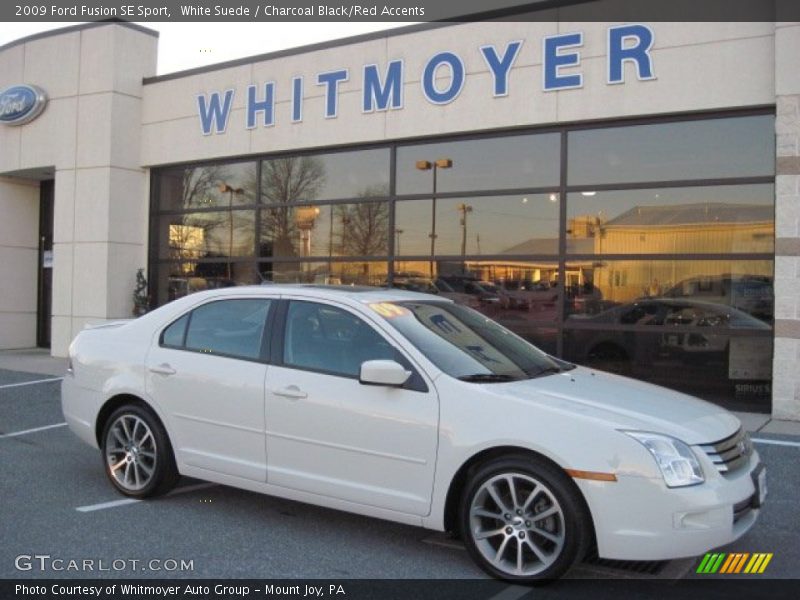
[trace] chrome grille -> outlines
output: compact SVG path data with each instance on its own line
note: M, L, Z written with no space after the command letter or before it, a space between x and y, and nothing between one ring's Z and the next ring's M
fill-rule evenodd
M713 443L700 445L700 447L710 458L720 473L726 473L734 471L748 463L749 458L752 453L753 447L748 434L743 429L739 429L736 433L722 440Z

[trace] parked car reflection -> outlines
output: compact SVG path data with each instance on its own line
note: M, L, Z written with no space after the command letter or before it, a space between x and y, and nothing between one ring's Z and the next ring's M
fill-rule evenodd
M578 328L570 330L565 340L567 353L571 359L615 371L624 371L635 364L650 365L657 361L677 362L693 366L715 364L726 368L729 363L730 335L733 330L770 331L770 325L741 310L729 306L701 301L660 297L640 299L634 302L612 308L596 315L571 314L566 322ZM652 333L642 329L642 326L658 328ZM668 328L676 328L673 333Z

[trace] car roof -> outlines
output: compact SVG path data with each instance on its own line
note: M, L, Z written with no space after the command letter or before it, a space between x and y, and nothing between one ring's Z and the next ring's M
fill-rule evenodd
M274 296L289 294L296 296L306 296L311 299L346 299L363 304L385 301L429 301L434 300L450 304L452 300L435 295L392 288L340 285L298 284L262 284L262 285L230 287L204 291L191 294L194 298L211 297L227 297L239 295L251 296L255 295Z

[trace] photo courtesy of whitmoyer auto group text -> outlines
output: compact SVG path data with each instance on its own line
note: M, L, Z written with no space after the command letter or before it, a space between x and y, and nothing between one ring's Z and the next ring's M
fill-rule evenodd
M795 599L800 589L800 5L796 0L358 0L12 0L0 4L0 600L450 600Z

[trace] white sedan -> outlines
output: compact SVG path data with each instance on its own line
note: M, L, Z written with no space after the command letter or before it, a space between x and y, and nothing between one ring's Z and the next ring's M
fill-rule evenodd
M544 353L481 314L445 299L406 291L351 287L275 285L221 289L186 296L133 321L103 325L81 332L70 346L70 371L62 386L63 411L70 428L83 440L101 451L106 475L121 494L141 498L165 493L184 475L254 491L461 535L473 559L491 575L509 580L534 582L558 577L591 550L608 559L656 560L697 555L737 539L755 523L766 492L765 470L737 418L717 406L666 389L572 365Z

